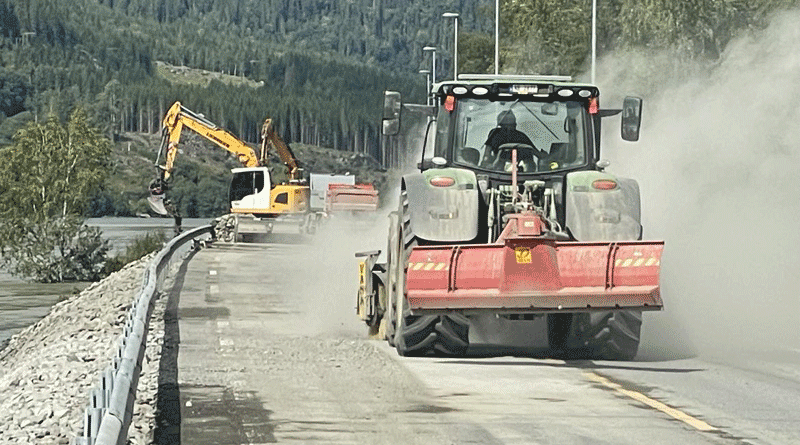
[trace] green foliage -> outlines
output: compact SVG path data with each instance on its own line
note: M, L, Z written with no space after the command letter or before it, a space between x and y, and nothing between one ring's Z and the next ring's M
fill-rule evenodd
M85 226L79 216L83 214L91 197L96 194L105 177L110 153L110 144L88 125L85 113L78 108L70 116L69 121L63 124L53 117L43 124L32 122L17 132L13 145L0 149L0 156L4 161L0 166L0 246L3 263L11 273L44 282L96 279L102 270L107 247L100 237L99 231Z
M570 75L581 69L588 54L591 28L591 2L580 0L536 0L532 1L506 1L501 4L501 26L504 31L506 47L502 48L504 71L541 74L563 74Z
M96 281L104 276L106 254L109 249L107 241L103 240L99 228L86 226L81 219L73 215L44 220L21 219L21 226L3 225L3 241L12 241L3 247L0 265L11 274L22 277L31 278L38 282L47 283L70 281Z
M4 191L0 197L0 215L6 221L14 222L22 218L35 222L41 222L53 217L62 217L82 214L88 203L105 179L110 151L110 142L98 135L95 129L89 126L85 114L80 108L71 114L68 123L62 124L53 116L43 124L32 122L18 132L14 138L14 145L0 149L0 156L4 161L0 166L0 186Z
M105 265L104 273L108 275L120 270L126 265L134 261L138 260L151 253L161 250L167 240L166 234L160 230L156 230L136 237L126 246L125 252L108 259Z
M459 33L459 72L464 73L494 73L494 42L493 37L487 34L475 33Z
M6 116L13 116L25 110L25 103L30 93L31 86L27 79L21 74L12 70L4 69L0 69L0 111ZM2 7L0 7L0 13L2 13Z
M597 34L597 50L600 57L616 51L662 51L680 60L706 60L712 62L719 58L729 41L741 32L765 26L773 11L799 6L798 0L704 0L685 2L658 0L645 2L630 0L611 0L598 3ZM501 0L500 72L505 73L575 75L587 71L591 36L591 2L580 0ZM460 72L488 72L493 66L494 38L487 33L463 32L460 36L459 54Z

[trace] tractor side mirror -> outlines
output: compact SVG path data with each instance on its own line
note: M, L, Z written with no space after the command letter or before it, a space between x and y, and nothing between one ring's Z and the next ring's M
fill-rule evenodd
M384 91L384 106L382 124L382 131L385 136L393 136L399 134L400 124L400 118L402 102L400 93L392 91Z
M639 137L641 123L642 103L642 98L629 96L624 99L623 103L621 125L621 136L623 140L630 141L638 141Z

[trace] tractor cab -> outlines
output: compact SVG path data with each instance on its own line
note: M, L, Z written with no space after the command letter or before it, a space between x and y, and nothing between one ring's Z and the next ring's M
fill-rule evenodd
M419 171L435 168L451 168L469 170L475 174L485 202L490 203L489 192L509 187L517 187L511 196L524 193L524 181L543 181L540 191L550 190L552 219L565 228L568 224L568 175L575 185L583 180L576 172L594 172L592 184L607 164L601 161L599 147L601 119L622 112L621 132L623 140L638 141L641 118L641 98L625 97L622 109L599 109L599 90L596 86L573 82L568 76L513 76L461 75L458 80L438 83L433 88L434 105L429 108L429 118ZM384 113L384 133L391 135L400 125L394 120L399 118L399 94L386 92ZM495 224L494 236L499 235L499 224ZM506 193L497 196L502 200Z
M600 110L599 105L599 91L596 86L574 83L566 76L503 76L461 75L458 81L449 81L436 84L433 90L434 102L430 132L435 133L433 147L426 147L424 156L440 157L446 160L448 166L456 166L497 177L508 176L511 172L511 151L500 147L505 143L525 144L518 150L517 169L519 174L537 176L580 170L596 170L599 159L600 118L619 114L622 109ZM641 111L641 99L629 97L625 99L622 127L622 138L629 141L638 140ZM385 108L390 114L384 118L385 135L400 127L391 122L395 114L399 119L399 106L387 103ZM399 96L387 95L387 102L399 100ZM430 161L423 160L422 168L431 167Z

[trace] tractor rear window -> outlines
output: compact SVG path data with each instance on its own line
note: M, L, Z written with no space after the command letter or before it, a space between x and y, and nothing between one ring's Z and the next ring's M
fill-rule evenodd
M458 104L456 115L456 132L454 144L455 163L497 172L509 172L511 168L511 151L502 148L502 144L515 143L524 144L518 148L518 171L522 173L549 172L583 165L587 162L584 124L585 108L579 102L525 102L517 100L504 102L485 99L461 99Z

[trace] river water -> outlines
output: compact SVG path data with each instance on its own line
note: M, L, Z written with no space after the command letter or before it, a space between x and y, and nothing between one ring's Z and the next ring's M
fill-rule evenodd
M51 306L70 294L79 292L92 283L66 283L50 284L30 283L14 277L0 270L0 349L8 338L47 315ZM113 256L124 251L126 246L139 236L155 231L163 231L169 238L173 233L173 220L164 218L105 217L88 219L86 224L100 228L105 239L109 240L112 249L109 254ZM183 219L182 224L184 230L208 224L211 219Z

